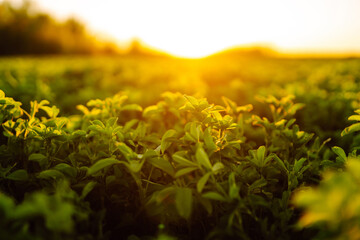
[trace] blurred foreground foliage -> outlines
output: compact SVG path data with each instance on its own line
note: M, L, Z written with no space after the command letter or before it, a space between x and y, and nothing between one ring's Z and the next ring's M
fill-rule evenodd
M298 207L302 207L305 211L298 224L299 228L310 227L321 229L317 235L317 239L345 239L354 240L360 238L360 180L360 155L356 154L360 147L360 143L356 137L356 142L353 146L352 151L348 154L342 149L338 147L332 147L337 156L335 162L325 160L321 163L327 169L323 174L323 179L316 188L303 188L295 195L294 202ZM355 114L350 116L348 120L356 122L345 128L342 134L345 135L355 133L359 137L360 125L360 109L358 109Z

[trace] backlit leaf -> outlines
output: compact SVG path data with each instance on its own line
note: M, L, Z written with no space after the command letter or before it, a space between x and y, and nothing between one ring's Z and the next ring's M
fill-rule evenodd
M350 134L354 132L360 131L360 123L356 123L354 124L353 124L346 128L342 131L341 136L346 136L344 135Z
M347 158L346 154L342 148L335 146L331 148L334 153L340 158L342 162L345 162Z

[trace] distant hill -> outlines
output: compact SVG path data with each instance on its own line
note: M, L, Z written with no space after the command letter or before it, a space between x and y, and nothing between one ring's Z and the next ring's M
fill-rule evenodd
M220 51L207 57L208 58L228 58L247 57L261 58L268 57L274 57L278 55L278 53L274 50L270 48L258 46L253 46L255 47L235 47L226 49L222 51Z
M155 49L145 44L138 39L133 39L130 44L129 48L122 53L125 55L139 56L158 57L171 57L171 55L163 51Z

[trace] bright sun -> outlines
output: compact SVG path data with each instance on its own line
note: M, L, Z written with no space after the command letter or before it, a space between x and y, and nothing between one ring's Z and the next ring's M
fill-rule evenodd
M291 1L281 0L255 0L251 1L229 0L224 1L216 0L141 0L123 1L108 0L100 3L96 0L86 0L86 7L83 0L37 0L39 7L62 18L74 15L96 32L110 35L121 41L128 41L133 38L141 39L144 43L177 56L186 57L202 57L223 49L237 45L256 45L265 44L273 46L282 51L295 52L300 51L333 52L356 51L360 52L360 21L358 21L358 11L360 7L360 1L356 0L331 1L325 0L295 0Z

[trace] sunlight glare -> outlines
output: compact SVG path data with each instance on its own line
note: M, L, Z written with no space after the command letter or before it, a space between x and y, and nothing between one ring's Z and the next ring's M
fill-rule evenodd
M274 47L281 51L295 52L316 50L321 51L360 51L360 24L357 11L360 7L360 1L356 0L333 1L321 0L296 0L292 1L280 0L267 1L263 0L246 1L230 0L225 1L213 0L199 0L195 1L185 0L180 1L156 0L149 1L145 0L120 1L108 0L101 3L95 0L88 0L85 7L84 1L78 0L37 0L38 5L43 9L51 12L59 17L76 16L82 21L89 25L90 29L102 35L106 34L113 37L121 42L128 41L134 38L140 39L146 44L180 57L200 57L208 55L220 50L239 45L259 45L263 44Z

